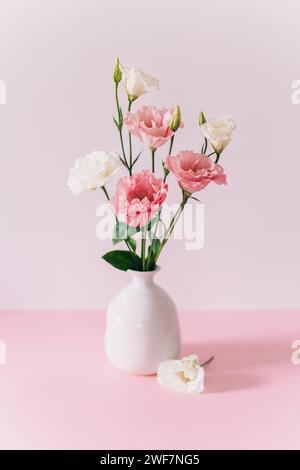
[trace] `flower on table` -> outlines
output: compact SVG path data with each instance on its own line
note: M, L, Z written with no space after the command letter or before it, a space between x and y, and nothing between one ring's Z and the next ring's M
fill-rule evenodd
M169 156L166 160L166 166L168 170L174 174L181 188L188 193L192 193L204 189L209 183L213 182L217 184L226 184L226 176L221 165L212 162L210 158L203 154L193 153L195 152L187 150L179 152L176 156Z
M201 128L204 135L212 146L217 154L220 154L230 142L233 132L236 127L236 123L234 118L230 115L221 117L214 119L208 120L201 124Z
M155 88L159 90L159 80L154 77L147 74L141 70L133 67L128 67L124 65L120 64L119 66L122 73L122 76L127 94L130 101L133 101L142 95Z
M178 392L195 394L200 393L204 390L205 373L204 368L200 366L198 356L196 355L191 355L180 360L169 360L162 362L159 366L157 374L157 379L160 385L164 386Z
M123 177L118 181L115 196L111 199L111 204L115 214L130 226L135 227L142 227L152 219L155 213L159 211L167 195L168 187L161 179L157 179L150 171L146 170L141 172L136 173L131 176Z
M134 113L128 112L125 117L124 121L127 126L130 133L134 136L138 138L149 147L153 149L157 149L166 143L174 135L174 131L170 127L170 123L174 112L174 108L169 109L165 108L160 109L150 106L142 106L139 110ZM182 122L180 122L179 127L183 128L184 126Z
M74 167L70 171L67 184L70 190L75 194L80 194L84 192L98 189L105 186L104 185L108 182L111 177L117 173L121 166L121 163L117 155L114 152L94 151L84 157L81 157L76 160Z

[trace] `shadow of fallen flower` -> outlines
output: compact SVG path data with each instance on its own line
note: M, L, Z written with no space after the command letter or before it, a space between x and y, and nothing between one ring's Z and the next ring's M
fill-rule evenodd
M274 367L286 360L287 367L290 363L290 356L289 339L280 338L278 341L268 341L268 339L261 341L255 340L246 342L242 342L234 340L225 342L207 342L186 344L182 346L181 357L196 353L199 357L200 362L203 362L211 356L215 356L214 361L205 368L207 377L205 393L218 393L242 389L246 389L259 386L266 382L265 372L267 367Z

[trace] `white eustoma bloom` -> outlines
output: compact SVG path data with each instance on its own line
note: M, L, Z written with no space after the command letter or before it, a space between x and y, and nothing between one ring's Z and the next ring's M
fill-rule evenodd
M198 356L192 355L179 360L170 360L162 362L159 366L157 375L157 379L160 385L167 387L175 391L186 393L201 393L204 389L204 385L205 373L204 368L199 365Z
M68 180L68 188L75 194L80 194L86 191L95 190L103 187L114 174L118 171L121 166L120 160L114 152L107 153L103 151L94 151L85 157L81 157L77 159L73 168L71 169Z
M220 154L231 141L231 137L233 132L236 127L236 123L234 118L231 115L227 116L221 117L209 120L202 124L201 127L204 135L207 139L214 149L216 153Z
M131 100L133 100L148 92L153 88L159 89L159 80L147 74L141 70L134 68L130 68L121 64L120 63L120 68L122 72L122 76L127 94Z

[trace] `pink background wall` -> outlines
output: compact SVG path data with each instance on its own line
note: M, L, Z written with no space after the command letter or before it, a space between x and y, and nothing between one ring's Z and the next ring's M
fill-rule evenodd
M237 117L238 127L232 144L221 160L230 178L227 188L212 187L201 195L206 205L205 247L201 252L186 252L182 241L172 242L162 259L163 269L159 279L177 299L180 308L294 308L300 306L299 205L299 175L300 167L299 140L300 106L291 104L291 83L300 77L299 51L300 37L300 4L298 0L253 0L245 2L238 0L201 0L185 2L174 0L143 2L139 0L116 1L84 0L0 0L0 78L7 83L7 105L0 105L0 154L1 158L0 308L97 308L106 306L110 298L125 282L124 276L101 261L100 256L111 247L109 242L100 242L95 235L97 221L95 213L100 196L89 194L76 198L67 190L66 181L69 170L76 158L96 148L111 150L119 143L111 119L114 109L111 73L115 57L119 55L126 64L138 66L160 79L161 90L143 98L139 102L160 105L180 104L186 128L177 142L176 148L198 148L200 135L197 120L198 112L203 108L210 117L230 113Z

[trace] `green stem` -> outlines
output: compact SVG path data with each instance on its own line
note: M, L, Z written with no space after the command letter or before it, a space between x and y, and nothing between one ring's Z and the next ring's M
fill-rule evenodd
M120 108L121 110L118 97L118 83L115 83L115 98L117 107L118 115L119 125L120 123Z
M109 200L110 202L110 198L108 193L105 187L106 186L102 186L101 188L103 191L108 202ZM127 247L131 253L135 254L133 249L132 249L130 245L126 239L124 239L124 241ZM117 216L115 216L116 223L118 223L119 222Z
M132 160L132 137L130 131L129 134L129 171L130 177L132 174L132 169L133 165ZM128 100L128 112L132 111L131 110L132 101L129 98Z
M149 237L151 241L150 247L149 248L149 252L147 262L147 268L149 268L149 264L151 260L151 257L153 249L153 240L156 239L156 236L160 220L161 208L158 214L158 217L154 231L154 233L152 237L151 235L151 231L149 231Z
M169 156L171 155L174 142L175 134L171 137L170 144L168 155ZM169 169L168 171L165 167L164 172L164 177L163 181L165 184L168 175L169 173Z
M118 124L119 124L118 128L120 139L121 144L122 154L126 167L129 169L128 163L126 157L126 156L123 139L122 130L121 114L121 108L119 103L118 92L118 83L116 83L115 86L115 98L117 107L118 115Z
M182 213L187 202L190 196L185 193L183 193L183 198L181 203L175 214L172 219L161 245L156 255L154 262L156 264L160 254L170 237L174 229L176 224L180 217L181 213Z
M200 367L203 367L208 365L214 360L214 356L211 357L206 361L204 363L200 364Z
M142 231L141 248L142 269L142 271L145 271L146 269L146 256L145 258L146 250L146 238L147 226L146 224Z
M172 138L171 136L169 151L168 155L170 156L172 152L173 145L175 136L175 134L173 134Z
M216 152L215 151L216 155L216 158L215 163L218 163L219 159L221 154Z
M103 191L105 195L107 200L110 201L110 198L106 189L105 186L102 186L101 188Z
M156 149L152 148L150 148L151 152L152 160L152 172L154 175L155 169L155 153Z
M121 145L123 158L125 162L126 167L129 169L128 163L126 158L124 145L122 131L123 130L119 130L119 133Z

